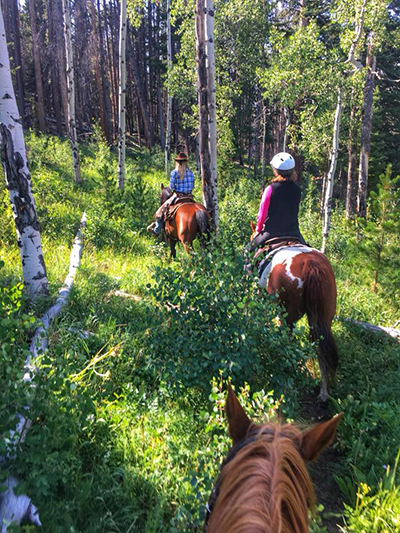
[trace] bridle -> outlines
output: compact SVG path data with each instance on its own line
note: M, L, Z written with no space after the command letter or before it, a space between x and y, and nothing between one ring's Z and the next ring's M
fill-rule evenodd
M210 495L208 502L206 505L206 512L203 530L203 533L206 533L210 517L216 503L219 494L223 476L222 473L223 468L232 461L240 450L259 439L265 435L273 436L277 433L270 428L266 428L260 431L258 428L252 430L245 439L244 439L231 448L226 457L221 464L218 477ZM290 439L295 447L298 448L290 436L284 433L278 433L278 436Z

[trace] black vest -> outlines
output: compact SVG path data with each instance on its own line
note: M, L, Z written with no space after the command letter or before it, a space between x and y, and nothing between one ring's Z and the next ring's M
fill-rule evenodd
M297 237L303 240L302 236L299 229L298 217L301 194L300 187L295 183L291 181L271 183L272 191L267 217L264 224L262 232L263 237L267 239L284 236L288 236Z

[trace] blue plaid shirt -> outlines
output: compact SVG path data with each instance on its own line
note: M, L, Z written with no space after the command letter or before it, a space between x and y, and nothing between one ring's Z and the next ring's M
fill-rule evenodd
M170 188L174 191L182 193L191 193L194 187L194 176L192 171L188 169L185 170L185 174L183 178L184 179L180 179L180 175L176 169L174 169L171 174L170 179Z

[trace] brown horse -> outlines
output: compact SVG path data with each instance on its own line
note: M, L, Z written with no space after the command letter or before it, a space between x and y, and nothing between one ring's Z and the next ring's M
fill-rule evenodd
M210 214L202 204L193 202L194 203L183 203L177 210L173 219L165 221L165 229L166 239L170 246L171 254L174 259L176 256L176 242L181 241L185 250L189 254L193 242L197 235L200 237L200 242L203 247L210 234ZM161 188L160 205L170 198L173 193L169 187L164 187L161 183Z
M257 426L248 418L231 388L229 387L226 408L230 435L233 440L233 446L222 464L220 474L209 500L204 528L205 533L309 533L308 510L314 508L314 489L304 461L315 460L320 452L331 443L335 435L337 426L343 413L306 431L301 431L293 425L266 424Z
M292 327L303 315L307 314L310 330L310 338L318 344L318 358L321 374L321 388L319 396L322 401L328 401L328 383L329 377L335 374L338 362L338 350L331 331L331 325L336 309L336 284L333 270L326 256L317 250L305 245L283 246L274 255L271 262L260 279L260 286L266 287L269 293L276 293L287 312L286 322ZM254 224L252 228L254 234Z

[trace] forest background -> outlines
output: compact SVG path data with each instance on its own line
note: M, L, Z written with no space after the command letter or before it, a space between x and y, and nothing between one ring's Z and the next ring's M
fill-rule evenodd
M49 352L40 361L30 418L35 421L16 457L3 465L2 476L16 475L40 511L44 531L198 531L209 492L228 443L222 412L223 400L221 376L231 375L238 388L248 382L241 395L253 417L280 415L286 418L311 420L317 372L314 347L308 342L305 326L300 324L291 340L284 325L278 328L276 303L242 275L241 251L247 242L261 192L271 175L267 164L274 153L287 147L294 154L303 194L300 226L309 244L321 247L324 200L335 159L332 217L327 252L338 279L338 316L396 328L400 302L398 150L400 125L399 3L376 0L275 2L229 0L215 3L216 108L220 226L217 246L206 254L170 263L162 245L154 245L144 231L157 206L160 182L165 181L172 151L188 150L193 168L199 165L195 20L195 2L129 3L128 10L126 73L127 162L124 191L117 188L119 3L79 0L70 4L76 95L76 122L81 160L82 184L76 184L68 142L68 96L61 0L2 1L2 7L14 86L24 128L51 295L32 304L23 293L13 217L4 180L1 186L1 338L0 455L5 453L7 437L17 414L25 408L29 392L23 384L23 368L28 342L42 313L59 289L67 272L69 249L84 209L88 216L83 263L68 308L51 331ZM311 531L398 532L400 520L400 494L395 466L400 438L399 375L400 353L397 341L362 330L341 319L334 324L341 362L330 405L331 412L345 410L336 448L313 471L322 507ZM171 62L168 58L168 12L171 24ZM341 126L334 122L341 93ZM167 109L170 98L172 115L169 140Z

